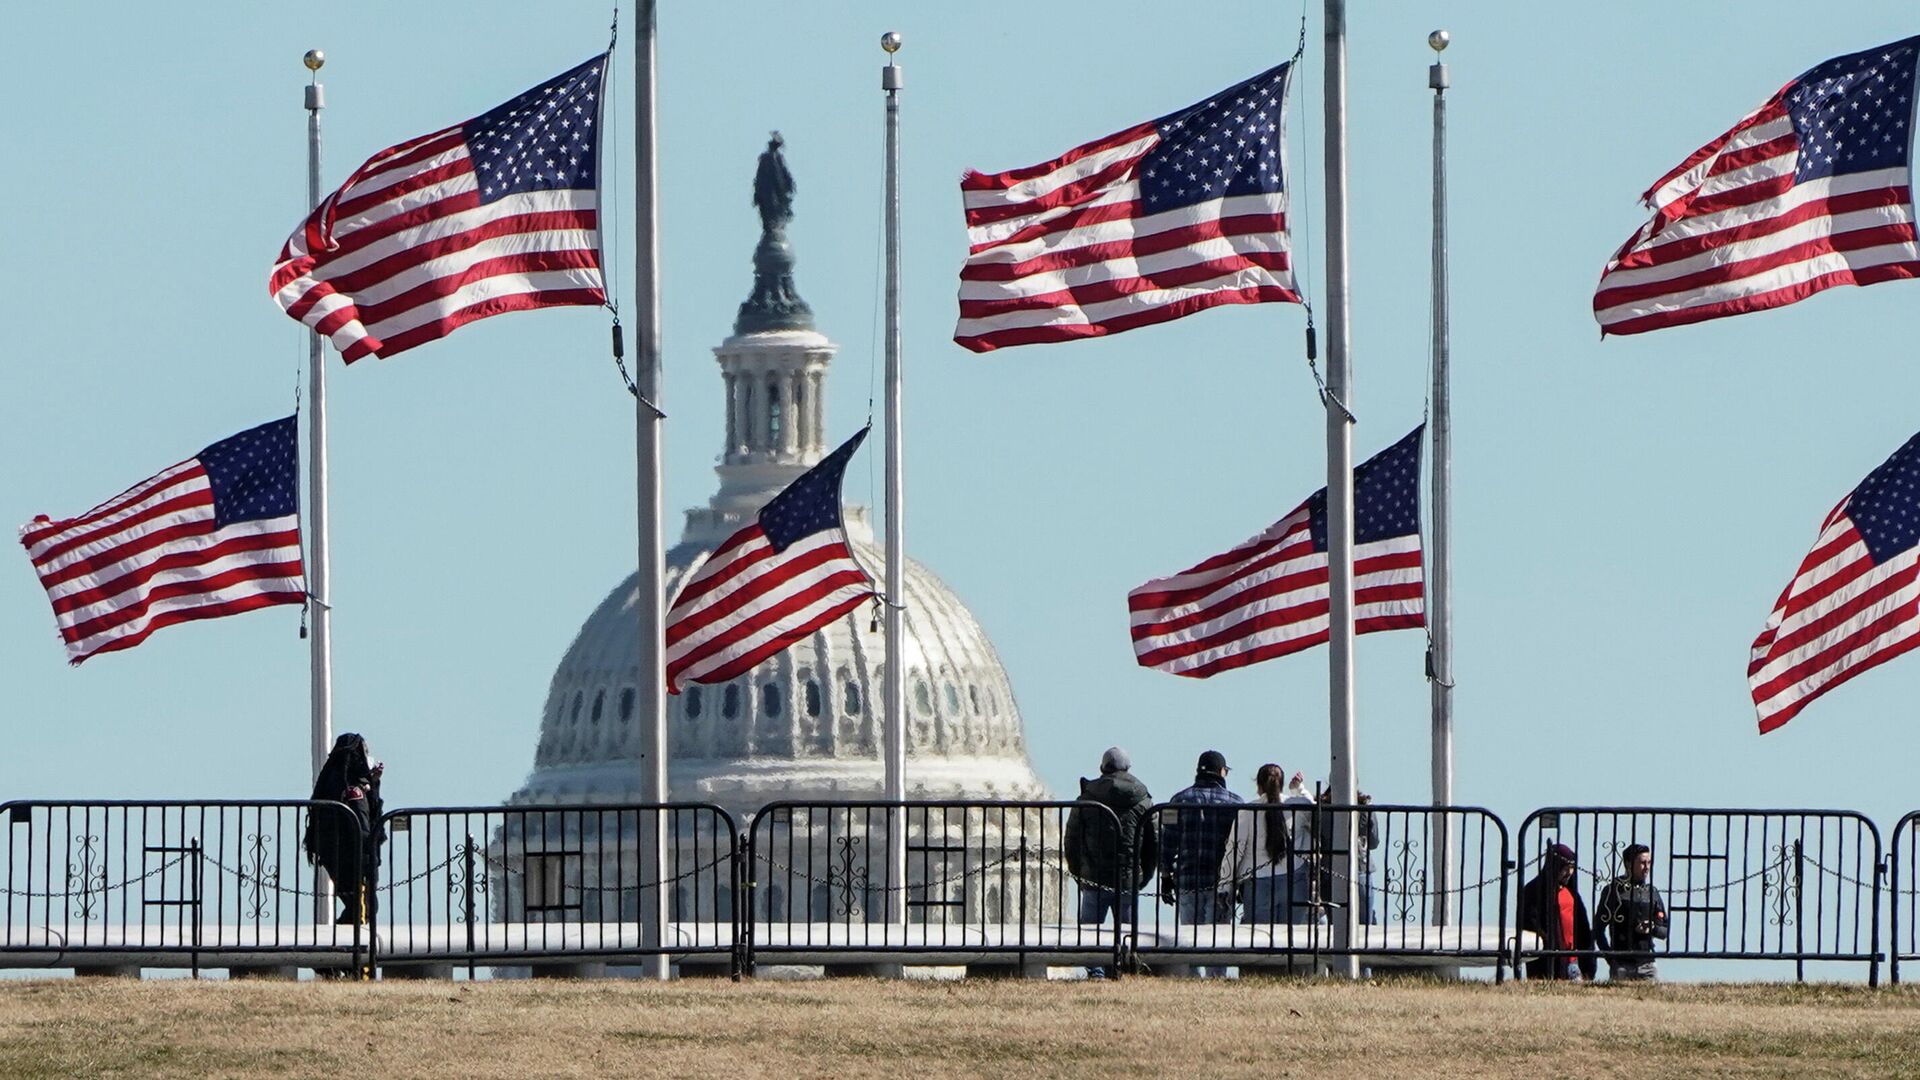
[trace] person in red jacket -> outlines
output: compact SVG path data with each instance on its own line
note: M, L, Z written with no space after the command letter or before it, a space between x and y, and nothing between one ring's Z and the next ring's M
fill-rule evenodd
M1591 981L1596 975L1597 959L1588 911L1575 885L1577 854L1565 844L1555 843L1547 849L1540 873L1524 885L1521 892L1520 931L1538 934L1543 955L1525 965L1529 978Z

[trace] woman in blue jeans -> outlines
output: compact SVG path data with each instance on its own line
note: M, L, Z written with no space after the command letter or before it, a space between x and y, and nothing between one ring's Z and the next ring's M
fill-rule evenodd
M1243 900L1245 922L1256 924L1285 924L1311 920L1310 880L1305 861L1295 848L1294 808L1282 809L1291 802L1284 790L1285 772L1279 765L1270 763L1262 766L1256 775L1257 800L1237 814L1221 875L1223 882L1231 882ZM1302 798L1307 815L1311 815L1311 800Z

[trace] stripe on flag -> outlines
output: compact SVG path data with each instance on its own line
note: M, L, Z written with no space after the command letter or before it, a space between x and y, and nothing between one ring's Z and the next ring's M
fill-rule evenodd
M961 180L970 248L961 276L956 342L973 351L1112 334L1226 304L1300 301L1291 275L1285 178L1285 106L1291 63L1278 66L1192 107L1071 150L1053 162L991 175L970 172Z
M1326 496L1324 488L1278 522L1240 546L1173 576L1149 582L1128 594L1133 644L1139 664L1174 674L1200 678L1302 650L1329 640L1330 598ZM1354 617L1357 634L1424 626L1424 587L1419 508L1420 454L1424 425L1355 469Z
M239 613L265 606L305 602L298 521L296 420L290 417L233 435L78 516L57 521L41 515L20 530L20 538L49 597L70 662L77 665L95 654L133 647L164 626Z
M595 57L470 121L386 148L367 160L289 237L269 278L272 298L286 313L328 337L348 363L370 354L386 358L445 335L468 322L516 310L605 303L600 254L597 178L600 114L608 57Z
M841 483L848 460L868 434L870 427L861 431L777 495L759 513L755 521L736 532L705 558L683 585L669 611L666 629L667 691L678 694L681 682L717 683L736 677L860 605L875 594L870 580L850 551L841 514Z
M1920 645L1920 493L1920 435L1915 436L1873 472L1827 516L1815 545L1780 596L1764 628L1752 645L1748 678L1762 734L1784 725L1815 699L1857 675Z

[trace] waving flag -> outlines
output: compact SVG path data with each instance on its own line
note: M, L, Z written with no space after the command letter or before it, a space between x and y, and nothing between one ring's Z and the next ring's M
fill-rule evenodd
M156 629L181 622L223 616L277 604L305 602L298 520L296 420L290 416L228 437L79 516L56 521L41 515L20 530L21 540L49 597L71 663L78 664L95 654L138 646Z
M1328 641L1330 596L1326 492L1322 489L1277 523L1244 544L1171 577L1150 581L1128 594L1134 648L1140 665L1196 679L1298 651ZM1356 634L1425 625L1419 502L1420 458L1424 425L1355 469L1354 606Z
M1654 215L1615 255L1603 272L1592 306L1604 334L1630 334L1791 304L1835 285L1864 285L1920 275L1920 245L1916 241L1911 160L1920 36L1824 62L1788 84L1731 130L1698 150L1642 196Z
M446 335L465 323L511 311L566 305L600 305L606 300L601 269L597 181L599 121L608 57L596 57L467 122L402 143L373 155L317 207L284 247L270 277L270 293L283 311L330 338L347 363L370 354L387 357Z
M1004 346L1114 334L1225 304L1301 301L1291 273L1287 227L1285 108L1291 63L1277 66L1192 107L1072 149L1052 162L992 175L969 173L961 180L970 248L961 276L956 343L980 353Z
M742 528L711 553L684 585L669 610L666 629L668 691L676 694L682 681L717 683L737 676L850 611L875 594L870 579L851 554L842 520L841 487L846 465L871 428L862 430L767 503L754 523Z
M1827 516L1816 544L1778 600L1766 626L1752 646L1748 679L1762 734L1784 725L1814 699L1861 673L1920 645L1920 435L1916 435L1874 471Z

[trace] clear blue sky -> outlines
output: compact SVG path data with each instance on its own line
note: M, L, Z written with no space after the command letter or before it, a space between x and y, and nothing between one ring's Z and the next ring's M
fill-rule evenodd
M1634 199L1646 184L1813 62L1914 32L1899 4L1831 4L1811 22L1797 3L1751 0L1737 19L1668 5L1355 5L1350 45L1356 448L1367 455L1419 422L1426 387L1429 29L1450 27L1458 509L1458 796L1512 816L1545 802L1857 806L1887 825L1919 800L1911 739L1920 657L1895 662L1830 695L1778 734L1757 737L1744 683L1746 648L1831 505L1920 426L1911 354L1918 284L1837 290L1779 312L1601 343L1588 306L1601 261L1642 220ZM720 381L711 355L750 284L752 170L769 128L783 130L798 183L799 286L842 349L831 379L833 431L858 427L875 374L882 30L903 30L908 546L968 600L998 644L1025 713L1035 765L1062 792L1117 741L1157 794L1182 786L1200 749L1222 748L1247 780L1260 760L1323 774L1327 758L1324 650L1195 683L1136 668L1125 635L1124 592L1250 536L1322 484L1322 416L1302 357L1300 308L1235 308L1098 341L971 356L949 342L964 238L956 182L964 168L1009 169L1188 103L1291 54L1297 29L1287 8L1236 1L1172 20L1145 4L1117 4L1095 21L1073 5L666 4L660 24L668 508L704 503L721 439ZM482 111L601 48L608 14L601 5L497 6L458 19L431 5L344 2L322 19L287 5L238 5L195 19L157 5L24 5L11 14L0 87L16 106L0 149L0 314L7 328L0 382L0 516L70 515L224 435L290 410L304 337L266 297L268 265L304 210L303 50L327 49L326 186L376 149ZM370 734L397 802L490 802L524 779L549 678L579 623L634 564L633 410L607 358L604 315L577 309L496 318L393 361L332 368L337 726ZM306 789L306 652L291 608L168 630L138 649L67 669L44 597L18 550L0 570L0 796L297 796ZM1361 785L1385 801L1426 797L1428 720L1418 633L1365 638L1358 651ZM1291 153L1317 274L1324 266L1316 3ZM878 458L871 450L848 478L851 500L877 498ZM629 193L631 106L621 100L618 184Z

